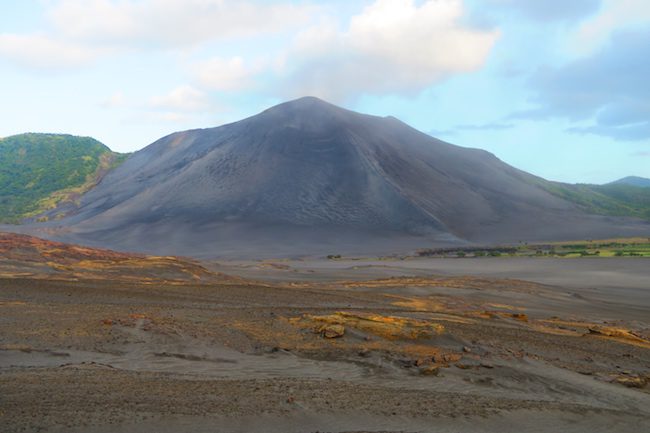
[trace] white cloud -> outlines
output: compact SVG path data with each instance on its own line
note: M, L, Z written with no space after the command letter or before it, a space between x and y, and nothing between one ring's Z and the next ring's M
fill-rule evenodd
M101 52L101 50L94 50L82 44L74 44L42 35L0 34L0 56L12 60L22 66L38 69L67 69L76 68L92 62Z
M192 112L201 111L206 109L210 106L207 96L202 92L188 85L184 85L174 89L167 94L162 96L156 96L150 99L150 104L153 108L177 111Z
M613 32L630 25L646 24L650 22L650 8L647 0L604 0L603 6L600 13L584 23L579 27L573 40L572 45L577 52L589 52L599 47L608 40Z
M204 114L222 111L224 108L211 102L205 93L189 85L181 85L162 95L157 95L143 101L137 101L133 99L129 99L119 90L99 105L104 108L124 108L128 114L126 118L127 122L164 123L184 123L196 119Z
M199 63L194 66L194 75L201 84L209 89L223 91L236 91L252 87L254 75L263 69L262 65L253 66L247 65L242 57L234 57L227 59L218 57Z
M569 128L569 132L584 134L595 134L623 141L646 140L650 139L650 90L647 82L650 71L650 26L639 30L620 31L613 33L610 42L591 55L573 60L559 67L542 67L530 79L528 84L534 93L531 101L536 103L537 107L531 110L514 113L510 118L545 119L557 117L567 119L578 124Z
M364 94L417 92L452 75L475 71L483 66L499 34L498 30L475 29L467 23L462 0L374 0L352 18L339 12L336 7L314 6L310 2L245 0L50 0L46 4L49 29L40 34L0 35L0 55L30 67L51 68L69 68L83 66L107 53L115 54L136 50L148 55L153 50L201 47L175 58L196 63L185 69L193 86L182 86L167 94L154 97L141 106L159 111L196 112L213 109L203 92L215 90L225 92L267 88L268 97L291 97L311 94L338 102ZM277 49L259 57L246 57L246 52L257 53L256 45L267 35L274 32L283 33L275 45ZM224 56L224 39L236 37L248 38L240 55ZM101 104L106 107L127 106L123 94L115 94ZM319 24L314 24L315 11L329 11L329 15L321 16Z
M362 93L418 91L453 74L478 70L484 63L499 34L496 30L485 31L475 30L461 24L464 16L462 0L429 0L418 4L413 0L377 0L351 19L348 28L342 32L331 22L327 21L300 34L293 50L288 57L289 75L285 84L288 93L294 96L310 94L337 101Z
M307 24L318 8L310 5L295 5L288 1L274 4L258 0L52 0L44 2L46 21L40 33L0 34L0 56L29 68L52 69L74 68L87 65L97 58L107 54L133 50L192 48L202 44L234 38L254 37L273 33L291 31Z
M462 2L453 0L430 0L417 7L413 0L379 0L369 7L360 15L353 17L347 37L352 49L364 54L398 66L402 72L418 80L427 80L449 72L473 70L482 64L496 37L496 32L477 32L461 27L458 22L463 16Z
M305 24L310 18L315 8L311 6L295 5L288 3L271 4L263 1L206 0L61 0L54 3L49 15L57 31L70 39L112 44L125 44L131 47L135 45L172 47L191 45L224 38L253 36L271 32L285 31Z

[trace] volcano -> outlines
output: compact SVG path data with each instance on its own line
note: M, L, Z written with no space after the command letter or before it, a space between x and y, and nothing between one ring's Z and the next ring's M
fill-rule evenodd
M165 137L137 152L81 198L77 211L55 224L54 238L113 249L203 257L269 257L331 253L382 254L424 247L484 243L575 239L634 235L650 231L648 224L636 219L590 215L572 203L549 192L549 182L508 165L486 151L455 146L418 131L395 118L371 116L350 111L310 96L272 107L252 117L219 127L178 132Z

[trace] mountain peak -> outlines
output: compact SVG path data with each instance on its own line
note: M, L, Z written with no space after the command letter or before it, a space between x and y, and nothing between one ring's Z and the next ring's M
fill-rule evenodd
M341 125L353 122L357 119L364 117L372 117L355 112L335 105L313 96L307 96L282 103L267 109L258 115L254 116L245 120L245 122L253 122L257 125L263 124L268 128L275 128L290 127L315 131L334 131L341 127Z
M285 102L288 104L323 104L334 105L322 99L315 96L307 95L306 96L300 97L296 99L288 101Z
M323 106L336 107L335 105L328 102L324 100L314 96L305 96L279 104L279 106L289 106L302 107L306 108Z
M284 113L294 115L298 113L316 114L326 112L338 112L349 111L342 108L314 96L305 96L300 98L278 104L264 111L266 113Z
M634 222L625 227L591 215L547 191L544 181L520 171L485 153L444 143L393 119L352 112L314 97L304 97L272 107L252 117L223 126L168 135L138 153L105 177L99 185L82 197L74 214L55 223L66 229L63 239L117 249L212 257L217 255L271 257L297 253L380 253L402 251L424 243L451 244L604 237L647 232L649 226Z

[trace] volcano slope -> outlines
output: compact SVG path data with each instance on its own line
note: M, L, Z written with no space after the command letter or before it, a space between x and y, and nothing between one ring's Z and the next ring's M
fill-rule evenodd
M514 279L457 275L421 275L404 277L340 280L341 270L302 281L263 283L210 272L208 264L174 258L136 256L61 244L8 234L0 241L0 423L3 432L59 431L72 432L292 432L500 432L504 431L635 432L650 418L648 385L650 365L650 326L646 301L630 310L626 292L604 303L596 290L579 290ZM151 275L150 269L158 269L159 278L131 278L136 275ZM111 270L104 277L97 269Z
M488 152L450 145L422 133L391 117L376 117L345 110L315 98L309 97L281 104L245 120L215 128L180 132L164 137L132 156L83 197L75 216L47 225L43 235L51 236L53 226L59 226L57 239L116 249L209 257L213 256L250 257L334 253L376 254L407 250L417 247L474 242L515 242L523 240L549 240L629 236L649 233L650 225L639 220L589 215L569 202L547 192L545 181L507 165Z

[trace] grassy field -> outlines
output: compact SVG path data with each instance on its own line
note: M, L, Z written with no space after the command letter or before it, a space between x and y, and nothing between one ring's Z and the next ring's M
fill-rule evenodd
M639 257L650 257L650 238L631 238L627 239L590 240L577 242L559 242L546 245L525 245L518 248L518 255L546 255L564 257L582 257L589 256L612 257L616 256Z
M569 258L592 257L650 257L650 238L621 238L617 239L589 240L532 244L525 243L517 245L484 247L467 247L452 249L425 249L418 252L418 256L429 257L450 257L465 258L498 257L504 256L511 257L562 257Z

